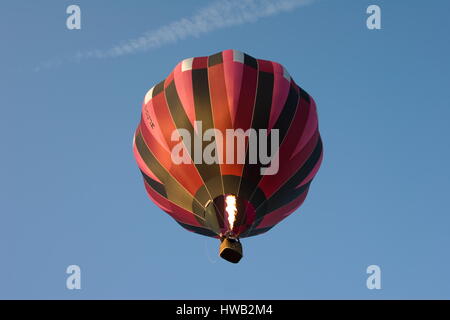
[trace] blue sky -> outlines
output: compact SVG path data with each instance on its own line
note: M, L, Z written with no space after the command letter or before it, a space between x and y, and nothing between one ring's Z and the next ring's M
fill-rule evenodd
M449 163L450 76L449 3L443 1L317 0L308 5L243 24L219 29L145 51L113 58L83 59L80 63L67 61L79 51L105 50L185 17L190 17L211 2L205 1L75 1L1 1L0 31L3 44L0 53L0 107L0 140L3 151L0 162L0 298L79 299L103 298L146 299L306 299L315 298L336 299L450 298L450 216L448 198L450 176ZM208 55L226 49L237 49L259 58L277 61L285 65L294 79L316 99L324 147L324 161L303 206L267 234L243 240L245 258L236 266L217 258L217 241L184 231L148 199L131 150L132 135L139 119L142 99L148 89L164 78L179 61L187 57ZM66 29L66 6L78 3L82 13L82 30L72 31ZM382 30L371 31L366 28L366 8L371 4L380 5L382 12ZM80 265L82 272L82 290L67 290L65 269L72 264ZM382 272L382 290L366 289L366 267L373 264L380 265ZM36 71L36 67L52 59L62 59L61 65Z

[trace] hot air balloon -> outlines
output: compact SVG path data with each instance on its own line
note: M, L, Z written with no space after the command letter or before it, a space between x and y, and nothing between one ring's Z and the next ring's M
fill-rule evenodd
M236 263L243 257L241 239L265 233L297 209L305 200L311 183L321 164L323 149L318 127L318 121L315 102L309 94L296 84L282 64L271 61L258 59L237 50L227 50L208 56L191 58L180 61L166 79L151 88L146 94L143 102L141 118L133 139L133 149L136 160L143 177L145 189L153 202L187 230L220 240L219 255L230 262Z

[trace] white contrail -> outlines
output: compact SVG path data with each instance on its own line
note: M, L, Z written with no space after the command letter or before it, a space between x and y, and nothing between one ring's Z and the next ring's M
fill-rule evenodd
M274 15L279 13L291 11L298 7L308 5L316 0L219 0L201 9L191 17L186 17L145 33L139 37L125 41L108 49L98 49L80 52L68 60L73 61L79 61L85 59L94 58L101 59L121 56L158 48L168 44L172 44L190 37L198 37L203 34L209 33L215 30L257 21L262 18ZM38 70L61 64L60 60L52 60L42 64L34 70Z

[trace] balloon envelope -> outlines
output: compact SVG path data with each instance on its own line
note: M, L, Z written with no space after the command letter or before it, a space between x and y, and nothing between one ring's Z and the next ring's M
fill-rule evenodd
M266 232L297 209L306 198L311 182L318 170L322 159L322 148L315 103L312 97L296 84L284 67L278 63L254 58L237 50L228 50L209 56L182 60L165 79L150 89L144 98L141 120L135 133L133 145L135 158L144 178L144 184L149 197L185 229L202 235L219 238L229 235L238 238L253 236Z

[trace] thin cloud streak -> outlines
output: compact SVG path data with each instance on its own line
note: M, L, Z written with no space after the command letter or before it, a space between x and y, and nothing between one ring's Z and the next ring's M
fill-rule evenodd
M68 59L68 61L75 62L79 62L86 59L101 59L118 57L159 48L166 45L176 43L190 37L198 37L216 30L258 21L259 19L294 10L299 7L313 3L316 0L220 0L201 9L191 17L185 17L156 29L147 32L139 37L125 41L108 49L98 49L80 52ZM54 59L41 64L35 68L35 71L60 65L62 59Z

